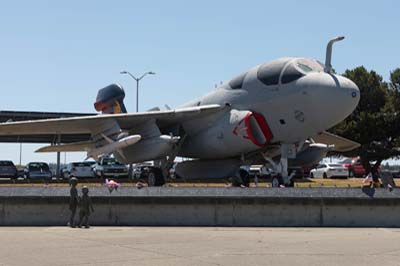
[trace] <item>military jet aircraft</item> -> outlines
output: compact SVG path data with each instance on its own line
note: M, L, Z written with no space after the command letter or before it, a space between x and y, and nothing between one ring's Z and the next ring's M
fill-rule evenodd
M155 110L139 113L127 113L123 100L125 95L121 86L113 84L99 90L95 104L95 109L103 113L98 115L35 120L31 121L8 122L0 124L0 136L21 136L21 138L32 136L57 136L61 143L40 148L37 152L86 151L89 157L96 159L100 156L112 154L120 161L127 164L153 160L159 161L158 167L151 168L148 181L152 185L162 185L175 158L179 156L193 159L179 163L176 167L176 174L185 178L223 178L238 175L240 166L244 164L262 163L273 167L282 177L279 182L283 184L291 184L291 177L287 174L288 163L304 164L319 160L325 155L331 144L335 145L334 149L343 151L355 148L359 144L325 132L330 128L344 119L353 112L359 102L360 94L358 87L349 79L333 73L331 63L332 44L344 38L338 37L328 42L325 65L314 59L299 57L290 57L282 58L253 67L229 81L224 83L206 95L172 110ZM62 139L74 139L76 142L64 141Z

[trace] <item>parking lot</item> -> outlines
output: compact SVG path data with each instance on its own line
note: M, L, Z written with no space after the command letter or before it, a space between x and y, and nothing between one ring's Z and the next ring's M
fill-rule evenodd
M157 186L157 183L151 184L148 178L148 172L155 168L147 164L141 164L134 166L130 175L128 166L120 163L115 159L111 157L103 157L96 163L95 161L73 162L61 166L59 178L55 176L57 172L54 164L48 164L44 162L31 162L24 166L15 166L12 161L0 161L0 185L29 186L38 186L42 185L51 186L63 186L68 185L68 181L70 177L77 177L80 183L90 186L97 186L105 183L106 179L113 180L125 186ZM321 163L313 169L310 168L307 173L300 167L291 168L290 171L294 171L294 187L360 187L364 185L363 182L364 174L356 175L352 172L352 177L348 176L352 170L347 170L344 164ZM176 178L172 167L170 171L171 176L167 178L164 186L203 187L239 186L245 184L239 182L235 179L215 179L187 180L183 178ZM240 171L245 170L249 173L246 178L247 182L245 186L254 187L269 187L273 186L271 182L274 175L271 170L262 166L249 167L245 168L242 166ZM362 173L363 169L358 160L349 160L354 163L347 167L354 167L347 169L352 169L357 165L358 169L355 173ZM395 184L399 184L399 179L394 179ZM385 171L386 174L392 175L392 173Z

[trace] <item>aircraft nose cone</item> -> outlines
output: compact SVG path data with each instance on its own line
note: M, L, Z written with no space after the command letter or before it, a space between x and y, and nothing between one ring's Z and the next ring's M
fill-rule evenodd
M328 80L327 83L332 85L328 86L335 92L336 100L341 106L342 110L343 119L352 113L357 106L359 102L360 98L360 93L359 89L355 83L349 79L345 77L338 75L331 75L330 77L332 78L335 84L334 85Z
M345 90L354 100L359 100L360 94L359 88L357 86L354 82L347 78L339 75L334 75L333 78L338 80L338 84L335 85Z
M360 99L360 91L354 82L342 76L323 73L311 73L299 80L298 84L303 86L304 90L308 93L305 94L308 100L310 100L310 106L307 110L308 117L310 117L310 127L318 131L326 130L339 123L352 113L357 106Z
M360 92L356 84L349 79L339 75L332 75L324 73L322 77L321 88L325 95L323 97L325 103L324 107L326 111L326 121L329 125L329 127L333 126L339 123L343 120L353 112L357 106L360 98Z

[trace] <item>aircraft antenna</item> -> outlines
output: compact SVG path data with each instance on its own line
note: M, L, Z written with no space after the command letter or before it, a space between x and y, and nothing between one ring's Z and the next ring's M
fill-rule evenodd
M324 72L329 73L333 72L332 71L331 59L332 51L332 47L335 42L343 40L346 37L342 36L339 36L335 38L330 40L327 45L326 52L326 56L325 63Z

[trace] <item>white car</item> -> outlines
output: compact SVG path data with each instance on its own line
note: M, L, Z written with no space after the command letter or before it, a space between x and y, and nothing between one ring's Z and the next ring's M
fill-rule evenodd
M327 178L338 177L347 178L348 174L348 169L342 165L341 164L327 163L324 163L320 164L315 168L310 171L310 177L313 178Z
M114 158L106 156L107 157L101 157L101 158L97 163L92 166L94 172L96 176L100 178L113 177L128 177L129 174L126 165L122 164L119 162Z
M64 179L67 179L73 176L73 177L80 178L95 177L94 173L92 169L92 162L71 162L73 163L69 163L65 169L63 169L62 174Z

